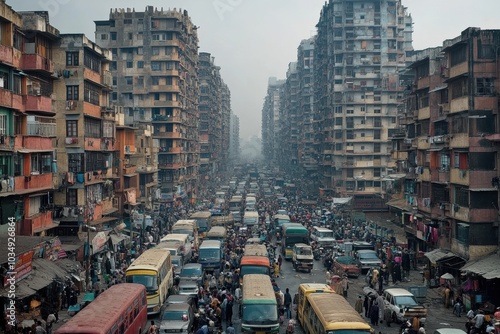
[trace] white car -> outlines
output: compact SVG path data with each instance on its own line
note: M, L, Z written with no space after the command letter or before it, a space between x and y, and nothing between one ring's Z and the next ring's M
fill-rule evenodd
M389 288L384 291L383 297L384 299L384 306L392 311L392 320L399 323L414 317L422 318L426 318L427 314L427 309L419 304L416 300L413 294L407 290L402 288Z

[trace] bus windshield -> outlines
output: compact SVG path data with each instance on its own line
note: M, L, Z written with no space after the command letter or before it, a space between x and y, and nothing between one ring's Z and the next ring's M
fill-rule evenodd
M197 225L200 229L204 229L206 230L208 226L208 220L202 219L197 219Z
M129 283L134 283L143 285L146 288L147 294L153 294L157 293L158 287L158 280L156 275L129 275L131 276L126 276L126 282Z
M243 322L250 325L253 324L257 325L262 324L273 324L278 321L277 308L276 304L262 304L257 304L243 305Z
M188 234L191 238L193 235L193 230L189 229L179 229L173 228L172 231L172 233L179 234Z
M318 232L318 237L323 238L332 238L334 237L333 232L334 231L330 231L326 232Z
M241 271L240 275L243 276L247 274L260 274L269 275L269 268L263 266L247 265L243 265L240 267Z
M216 260L220 259L220 250L216 249L200 249L199 252L199 259L202 260Z
M307 244L309 243L309 239L307 235L294 235L290 236L287 236L286 239L286 246L292 246L295 244L299 243L303 243Z

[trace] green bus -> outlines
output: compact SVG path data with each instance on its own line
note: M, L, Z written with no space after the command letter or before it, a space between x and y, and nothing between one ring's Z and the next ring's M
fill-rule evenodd
M298 243L303 243L309 246L309 231L302 224L298 223L286 223L282 225L282 245L281 247L285 260L289 260L292 259L293 250L293 246Z
M241 329L243 333L279 333L279 328L278 307L275 293L269 276L261 274L248 274L243 277L243 285L242 312Z

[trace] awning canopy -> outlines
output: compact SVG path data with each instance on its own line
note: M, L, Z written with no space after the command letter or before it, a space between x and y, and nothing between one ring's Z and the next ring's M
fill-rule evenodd
M461 269L461 271L465 271L474 273L483 277L486 279L491 279L500 278L500 256L496 253L480 259L467 262Z
M424 256L428 258L432 264L435 264L440 260L447 258L455 257L456 255L452 252L440 249L436 249L425 253Z
M394 199L386 203L388 206L392 207L405 211L411 212L412 208L412 206L405 200L407 199Z
M119 220L119 218L117 217L103 217L103 218L91 221L89 223L90 226L93 226L109 222Z
M122 241L130 238L129 236L122 234L118 235L116 234L109 234L109 236L113 245L117 245L118 243Z
M21 299L32 295L51 284L56 278L64 281L66 275L68 275L68 272L54 262L47 259L39 258L32 259L32 272L25 278L16 283L16 293L15 295L16 299ZM5 289L0 289L0 296L7 297L9 291Z

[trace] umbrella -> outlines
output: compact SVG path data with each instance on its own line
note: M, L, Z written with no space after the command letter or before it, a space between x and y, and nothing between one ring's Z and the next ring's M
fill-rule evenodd
M451 280L455 278L454 277L453 275L449 273L444 273L446 274L443 274L440 278L447 280Z
M377 291L369 287L364 287L363 289L363 293L369 297L374 299L378 297L379 296Z

